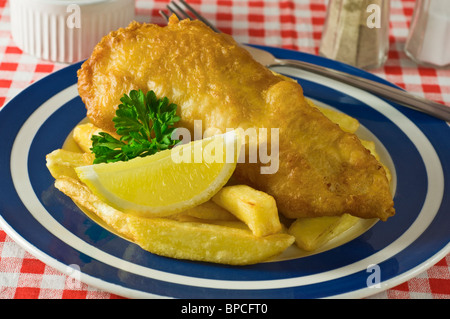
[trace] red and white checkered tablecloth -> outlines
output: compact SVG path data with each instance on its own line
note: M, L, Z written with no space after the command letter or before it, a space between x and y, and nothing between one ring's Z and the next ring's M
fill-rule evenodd
M275 46L317 54L326 12L327 0L271 0L267 1L221 0L190 0L189 2L223 31L233 35L238 42ZM42 298L63 299L111 299L120 297L76 281L45 264L23 249L0 228L0 299ZM450 69L445 70L422 67L408 59L403 50L409 27L415 1L411 0L391 0L390 47L388 60L383 67L371 72L396 84L411 92L445 104L450 106ZM9 0L0 0L0 108L22 90L35 81L58 69L65 68L65 64L43 61L22 52L15 44L11 36ZM378 293L370 298L391 299L450 298L450 255L448 255L431 268L406 282L386 291ZM136 0L136 20L161 24L166 23L158 14L160 9L165 9L168 0Z

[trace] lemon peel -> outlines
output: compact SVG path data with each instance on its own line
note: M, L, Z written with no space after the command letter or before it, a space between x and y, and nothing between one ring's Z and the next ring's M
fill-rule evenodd
M147 157L139 157L125 162L105 163L82 166L75 169L79 179L90 188L93 193L110 205L124 212L143 217L160 217L175 214L198 205L207 201L219 191L227 182L235 170L241 144L241 137L237 131L231 131L226 133L195 141L166 150Z

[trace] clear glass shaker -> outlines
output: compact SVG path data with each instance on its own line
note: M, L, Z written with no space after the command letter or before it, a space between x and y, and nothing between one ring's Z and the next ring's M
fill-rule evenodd
M367 69L381 67L386 61L389 48L389 28L390 6L389 0L329 0L328 4L326 21L324 27L320 47L319 54L325 57L349 64L357 67Z
M405 47L405 52L411 59L420 64L432 67L442 68L450 66L450 4L448 0L417 0L416 2L408 36Z

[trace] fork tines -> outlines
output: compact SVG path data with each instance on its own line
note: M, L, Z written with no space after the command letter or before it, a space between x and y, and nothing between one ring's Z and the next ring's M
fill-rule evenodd
M167 10L168 9L170 13L174 14L180 19L197 19L201 21L207 25L216 32L220 32L216 27L205 18L199 14L199 13L183 0L179 0L181 5L172 0L167 6ZM160 10L160 15L164 17L167 22L170 18L164 11Z

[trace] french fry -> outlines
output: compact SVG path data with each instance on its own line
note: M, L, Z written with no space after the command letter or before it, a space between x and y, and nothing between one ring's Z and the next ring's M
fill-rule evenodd
M62 177L55 180L55 187L72 199L77 204L98 216L102 220L109 226L120 234L127 238L132 239L132 234L128 228L127 219L127 214L115 209L101 200L89 190L89 188L81 182L79 180L67 177Z
M185 259L216 262L228 264L251 264L263 261L282 252L294 242L294 238L286 233L273 235L262 238L254 236L247 226L242 222L238 221L232 214L212 202L201 205L197 211L193 209L186 212L185 216L191 217L191 221L187 222L165 219L157 220L153 223L148 219L131 216L116 209L101 200L91 192L87 186L82 183L76 178L68 177L69 174L58 175L54 186L68 196L81 207L93 213L114 231L138 244L150 252L166 256ZM81 159L83 154L79 153L78 157L72 152L63 151L55 154L71 155L64 157L68 160L63 167L72 167L82 163ZM168 233L169 240L161 234ZM166 229L163 225L169 225ZM148 234L156 234L154 237ZM55 157L61 160L60 156ZM74 158L79 160L74 162Z
M206 222L184 222L170 219L156 218L142 218L123 213L115 209L102 201L96 196L83 184L79 181L71 178L64 177L56 180L55 186L80 206L94 213L113 229L123 236L131 240L146 250L159 255L175 258L238 265L243 265L261 262L282 252L294 242L294 237L284 233L267 236L263 238L254 236L247 226L239 221L210 220Z
M295 242L298 247L306 251L313 251L319 248L332 239L336 237L355 225L359 218L344 213L342 216L308 217L296 219L288 229L288 233L295 237Z
M96 196L83 184L79 181L71 178L64 177L56 180L55 187L71 198L76 203L85 209L94 213L110 227L124 237L129 239L148 251L160 255L175 258L235 265L244 265L258 263L266 260L281 253L294 242L294 237L285 233L276 234L264 237L254 236L247 226L241 221L210 220L194 223L195 217L189 222L179 221L167 218L142 218L123 213L115 209L102 201Z
M231 221L235 221L238 219L228 211L213 202L210 200L193 208L187 210L179 214L178 217L188 216L196 218L202 220L218 220Z
M102 131L101 129L90 123L86 123L84 124L80 124L75 127L73 131L73 135L72 135L74 140L83 152L90 153L91 153L92 142L91 139L92 136Z
M281 253L294 242L294 237L283 233L260 237L254 236L247 227L232 227L209 223L185 222L162 218L143 218L128 216L128 225L136 243L144 249L156 254L172 258L202 261L234 265L247 265L261 262Z
M282 228L279 218L276 202L273 197L265 193L254 189L246 185L234 185L223 187L212 199L213 202L230 212L246 224L252 231L255 236L266 236L272 234L278 233Z
M377 160L381 159L379 157L379 155L376 151L376 147L375 142L361 139L361 141L360 139L362 145L371 152L371 153Z
M351 133L355 133L359 126L359 121L354 118L347 115L343 113L326 108L322 107L317 107L325 116L333 122L339 125L343 131L345 131Z
M80 166L92 164L92 159L90 155L86 153L80 153L59 149L48 154L46 158L47 162L47 166L51 174L55 179L55 187L72 199L76 203L87 210L95 214L109 226L125 237L132 238L126 224L126 215L103 202L89 190L90 189L79 180L74 168Z
M46 165L50 172L52 176L56 179L65 176L74 178L79 179L74 169L75 167L92 164L91 158L88 154L80 153L69 151L62 149L58 149L46 155Z

